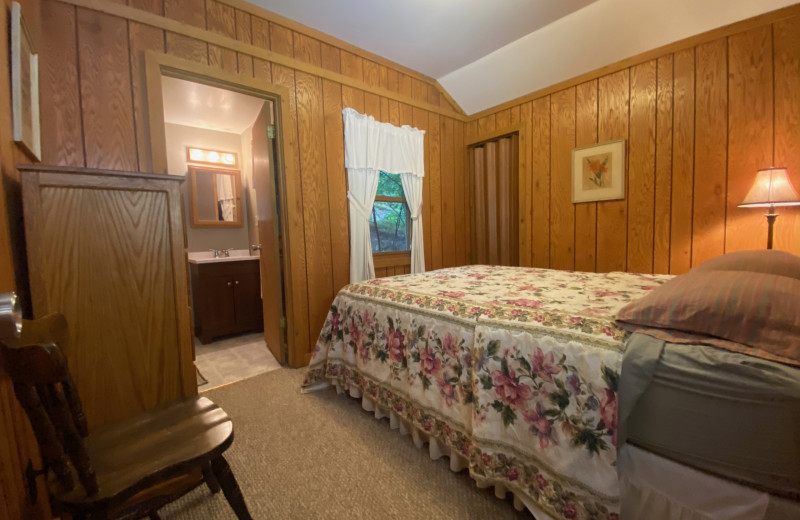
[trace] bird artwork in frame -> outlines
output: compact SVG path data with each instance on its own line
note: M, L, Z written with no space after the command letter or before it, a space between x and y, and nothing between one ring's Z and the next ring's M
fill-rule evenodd
M573 149L572 154L572 202L576 203L608 200L623 199L625 195L625 184L624 180L626 153L624 140L617 140Z

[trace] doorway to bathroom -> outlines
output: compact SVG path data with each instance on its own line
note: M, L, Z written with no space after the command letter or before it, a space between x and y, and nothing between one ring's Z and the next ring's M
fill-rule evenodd
M279 124L281 101L267 91L236 83L234 79L163 66L155 74L151 66L147 75L154 170L187 177L182 185L188 272L191 282L190 295L198 385L201 392L280 368L287 359L287 325L284 287L287 279L285 266L286 238L281 217L283 185Z

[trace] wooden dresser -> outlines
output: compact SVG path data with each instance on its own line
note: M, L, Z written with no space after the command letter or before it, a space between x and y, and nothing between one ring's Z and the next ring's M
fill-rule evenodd
M138 414L163 402L197 393L191 325L180 186L183 177L93 170L79 168L30 166L21 168L23 204L33 312L37 318L54 311L66 315L70 338L64 350L77 385L91 428Z

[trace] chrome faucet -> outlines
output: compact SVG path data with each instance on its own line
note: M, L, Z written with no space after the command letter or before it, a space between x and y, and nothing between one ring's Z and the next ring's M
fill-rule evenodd
M230 257L230 255L231 249L229 248L227 249L218 250L214 249L210 249L208 250L214 253L214 258L229 257Z
M222 255L223 253L225 257L230 257L230 254L231 250L229 247L228 249L224 249L220 251L219 251Z

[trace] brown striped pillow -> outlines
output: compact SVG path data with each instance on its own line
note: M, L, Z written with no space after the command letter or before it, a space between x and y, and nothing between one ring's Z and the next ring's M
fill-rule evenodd
M743 271L702 271L693 271L675 278L621 309L617 316L617 324L629 331L642 333L675 343L693 343L706 344L800 367L800 280L776 275Z
M745 271L779 275L800 279L800 257L794 255L784 251L772 250L753 250L751 251L738 251L719 256L705 262L696 267L692 271L724 270L729 271Z

